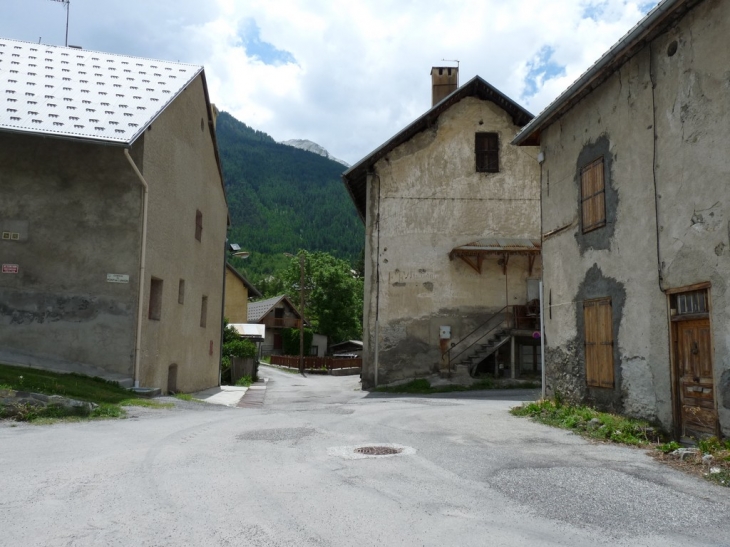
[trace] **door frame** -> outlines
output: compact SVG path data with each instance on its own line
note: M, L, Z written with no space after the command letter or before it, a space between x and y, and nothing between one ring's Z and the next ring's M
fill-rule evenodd
M700 290L706 290L707 300L707 313L706 317L709 323L713 382L713 399L718 419L715 425L716 436L719 432L719 413L717 408L718 400L717 384L715 370L715 355L714 332L712 325L712 305L711 282L703 282L665 290L667 309L667 319L669 327L670 372L672 403L672 419L673 435L675 439L679 439L681 435L681 404L678 368L678 324L682 319L673 319L671 312L671 300L673 295ZM689 315L684 319L691 320L701 317Z

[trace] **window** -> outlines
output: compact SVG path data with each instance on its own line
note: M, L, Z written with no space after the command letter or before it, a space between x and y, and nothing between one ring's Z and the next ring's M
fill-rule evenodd
M185 282L182 278L179 280L178 301L179 304L184 304Z
M207 313L208 297L203 295L202 300L201 307L200 326L205 328L207 324Z
M203 216L201 210L196 210L196 223L195 236L196 240L201 241L202 237L203 223Z
M610 298L584 301L585 345L586 376L588 387L614 388L613 339L612 330L612 307Z
M499 172L499 141L497 133L484 133L475 133L476 172L487 172L494 173Z
M585 233L606 225L605 189L604 172L604 158L600 157L581 169L581 206L582 232Z
M672 316L708 314L708 297L706 289L693 291L676 294L671 296L671 312Z
M162 298L163 280L152 277L151 282L149 306L148 318L151 320L160 320L161 316Z

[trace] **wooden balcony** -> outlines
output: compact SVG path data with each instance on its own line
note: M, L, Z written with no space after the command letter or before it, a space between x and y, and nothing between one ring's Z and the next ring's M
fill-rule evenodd
M299 328L301 319L290 317L278 318L272 317L266 317L260 322L268 328Z

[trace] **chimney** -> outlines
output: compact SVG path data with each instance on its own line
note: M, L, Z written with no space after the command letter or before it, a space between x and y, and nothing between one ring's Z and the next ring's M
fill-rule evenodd
M432 106L434 106L458 88L458 67L433 67L431 71L432 81Z

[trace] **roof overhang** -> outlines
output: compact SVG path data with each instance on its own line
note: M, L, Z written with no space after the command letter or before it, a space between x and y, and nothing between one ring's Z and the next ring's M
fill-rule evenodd
M234 324L228 324L243 338L255 341L265 341L265 333L266 327L262 324L243 324L238 323Z
M644 48L660 34L675 23L702 0L663 0L623 37L614 45L571 85L520 131L513 140L512 144L524 146L535 146L540 144L541 132L561 117L606 80L624 64Z
M510 255L520 255L528 257L529 274L531 276L535 260L541 253L540 240L499 238L489 238L480 240L456 247L449 252L450 261L459 258L481 275L483 260L487 257L497 257L501 259L501 266L505 275Z
M417 134L426 130L434 125L441 114L466 97L476 97L482 100L491 101L508 113L516 126L521 127L525 125L533 118L532 114L479 76L476 76L446 97L416 120L368 155L352 166L342 175L342 179L362 221L365 222L367 174L372 171L375 164L397 147L413 138Z

